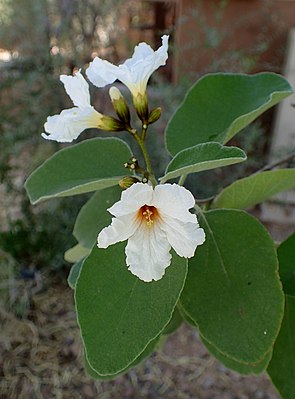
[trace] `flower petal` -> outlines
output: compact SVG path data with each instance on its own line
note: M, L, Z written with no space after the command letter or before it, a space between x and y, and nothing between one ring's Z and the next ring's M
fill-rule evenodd
M121 66L125 66L133 73L137 73L137 79L133 79L137 82L141 74L143 78L144 77L149 76L158 68L166 63L168 56L168 35L162 35L162 45L159 49L155 51L147 44L143 42L138 44L135 48L132 58L126 60Z
M102 115L95 111L93 107L89 106L83 109L75 107L70 109L64 110L58 115L50 116L47 119L47 121L44 126L45 131L50 134L48 135L44 133L41 134L43 138L60 142L71 142L79 136L81 132L88 128L93 128L98 126L100 122Z
M153 204L158 210L161 215L166 215L180 220L184 222L195 222L196 218L195 215L192 214L187 210L195 206L195 200L191 192L183 187L176 184L170 184L169 183L156 186L154 192Z
M100 248L106 248L110 245L120 242L124 241L134 234L140 223L140 222L136 217L136 213L132 213L134 214L119 218L113 218L111 225L103 229L99 234L97 239L98 243L97 246Z
M120 217L129 214L140 209L144 205L150 205L152 201L153 193L153 189L151 185L140 183L136 183L126 190L122 192L121 199L117 202L110 208L108 210L113 216Z
M86 71L86 74L88 78L96 87L100 88L112 83L118 78L118 72L119 68L111 63L96 56L93 61L89 65Z
M82 108L90 106L90 99L89 86L87 82L80 72L76 72L74 76L62 75L60 77L61 82L63 83L66 91L69 96L73 102L75 106Z
M144 94L146 90L146 86L149 78L153 72L161 66L165 64L168 57L168 40L169 36L165 35L162 38L162 46L157 51L153 51L150 46L143 42L136 46L132 58L126 60L123 64L116 66L108 62L97 57L90 63L89 67L86 71L86 75L93 84L98 87L103 87L113 82L117 79L127 86L133 95L134 96L139 93Z
M167 240L165 232L160 229L160 223L155 223L151 228L147 227L145 223L142 223L135 233L128 239L128 243L125 249L126 257L126 262L129 270L143 281L148 282L161 279L165 272L165 269L171 264L171 256L169 252L171 248Z
M198 245L202 245L205 240L205 233L203 229L199 227L196 215L191 215L195 217L195 222L184 222L178 219L171 217L167 216L162 220L161 227L166 233L169 243L179 256L189 258L193 256Z

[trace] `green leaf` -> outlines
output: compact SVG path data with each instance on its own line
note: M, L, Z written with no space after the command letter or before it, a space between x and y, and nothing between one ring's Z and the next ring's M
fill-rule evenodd
M202 341L212 355L228 368L233 370L241 374L247 375L252 374L259 374L265 371L271 359L272 355L272 351L268 352L264 358L260 361L255 363L241 363L234 360L228 357L220 352L204 338L205 337L200 336Z
M131 157L131 150L125 142L116 138L94 138L63 149L59 151L46 161L30 175L25 184L26 189L31 202L34 204L43 200L54 197L61 197L79 194L97 190L117 185L119 180L127 174L123 164Z
M195 328L198 328L197 323L191 318L190 317L186 311L183 307L180 301L179 301L177 305L177 307L182 318L190 325Z
M140 280L127 270L124 249L126 243L121 243L112 246L107 249L99 249L95 247L83 264L76 287L75 296L78 319L86 352L87 358L93 369L100 375L113 375L124 370L144 351L148 344L158 336L171 319L173 311L183 287L187 270L187 263L185 259L179 257L174 254L171 263L162 279L156 282L146 283Z
M293 233L288 239L281 243L278 248L279 270L284 292L289 295L295 296L295 233Z
M273 73L260 73L255 75L233 74L217 73L204 76L194 84L187 94L183 102L173 115L166 129L166 142L169 152L173 155L186 148L210 141L219 142L225 144L236 134L249 124L265 111L293 93L291 86L286 79Z
M73 233L80 244L87 248L92 248L96 242L98 234L102 229L111 223L112 216L108 213L107 209L120 199L122 189L119 187L113 187L98 191L90 199L81 209L77 217L75 224Z
M171 319L162 332L162 334L166 335L171 334L177 330L179 328L183 321L183 318L177 307L175 307L173 314Z
M200 222L206 233L206 242L197 249L195 257L189 261L189 270L185 286L180 301L185 311L192 320L198 325L201 335L222 354L242 363L256 363L261 361L271 349L279 330L283 312L284 297L278 275L278 265L274 243L266 230L259 221L242 210L214 210L201 215Z
M258 173L236 181L224 189L215 199L212 204L212 208L230 208L239 209L248 208L254 205L262 202L280 192L295 188L295 169L279 169Z
M179 176L225 166L245 161L247 158L246 154L240 149L236 147L227 147L215 142L199 144L195 146L181 151L171 160L166 169L165 174L161 179L162 184L168 180L173 179Z
M76 283L79 276L80 270L81 270L84 259L85 258L81 259L71 267L71 268L67 281L70 288L75 289Z
M295 298L291 296L286 295L285 313L280 333L274 347L273 356L268 368L268 373L273 383L280 393L283 399L295 399L295 319Z
M118 373L111 375L107 375L103 376L97 373L91 366L85 355L84 356L84 363L86 371L92 378L99 379L107 380L108 379L113 379L120 375L125 373L130 369L136 366L141 363L141 362L152 354L156 349L160 338L158 336L148 344L144 351L129 365L123 370Z
M79 244L76 244L75 246L67 250L64 255L64 259L68 262L72 263L76 263L77 262L83 258L89 255L90 251L90 249L88 248L86 248Z

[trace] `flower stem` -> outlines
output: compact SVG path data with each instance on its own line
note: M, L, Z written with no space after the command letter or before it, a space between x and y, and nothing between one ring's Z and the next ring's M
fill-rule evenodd
M154 188L157 184L157 181L154 175L149 157L144 141L138 136L138 138L136 138L136 140L140 147L145 160L146 165L150 180Z
M145 141L147 130L147 125L144 124L142 127L142 135L141 138L142 136L142 141Z
M147 170L149 174L149 178L154 188L158 183L153 172L150 160L149 155L144 142L144 138L139 135L135 129L131 129L127 131L132 134L139 146L143 155L146 165Z
M201 207L196 203L194 207L196 211L197 216L198 215L201 214L203 217L203 211Z
M178 182L178 185L183 186L185 181L187 177L186 173L185 175L181 175Z

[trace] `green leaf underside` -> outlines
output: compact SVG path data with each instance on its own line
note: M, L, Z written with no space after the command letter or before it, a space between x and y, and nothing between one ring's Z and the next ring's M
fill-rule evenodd
M74 228L73 234L80 244L87 248L92 248L96 242L98 234L102 229L111 223L112 215L106 210L120 199L122 190L119 186L109 188L96 192L86 204L81 209L77 217Z
M166 270L164 277L157 282L145 283L129 272L126 266L124 248L127 243L122 243L111 246L107 249L99 249L95 247L83 264L76 287L75 296L78 319L86 352L87 358L93 369L100 375L113 375L126 369L145 349L149 343L159 335L171 318L173 311L183 287L187 271L187 261L173 254L171 265Z
M64 255L64 259L68 262L72 263L76 263L77 262L83 258L89 255L90 251L90 249L88 248L86 248L79 244L76 244L75 246L67 250Z
M246 154L240 149L236 147L229 147L223 146L219 143L212 142L210 143L202 143L190 148L185 149L179 152L171 161L168 165L164 176L160 179L162 183L166 182L167 180L192 173L208 170L219 167L223 167L229 165L245 161L247 158Z
M91 366L86 356L84 354L84 365L87 372L92 378L106 380L115 378L120 375L125 373L130 369L138 365L145 359L151 355L156 349L160 338L156 337L155 339L149 342L149 343L143 352L130 364L123 370L118 373L111 375L106 375L104 376L97 373Z
M266 356L259 362L251 364L241 363L234 360L226 356L220 352L212 345L207 341L206 341L204 337L200 336L203 343L211 354L218 360L228 368L233 370L241 374L247 375L254 374L259 374L265 371L271 359L272 355L272 351L266 354Z
M280 332L274 347L273 356L267 371L273 383L280 393L283 399L295 399L295 323L295 298L291 296L286 295L285 313Z
M294 233L286 239L288 240L283 241L278 248L279 271L285 294L295 296L295 233ZM295 340L294 343L295 345Z
M258 173L236 181L222 191L215 199L212 204L212 208L224 208L243 209L248 208L264 201L281 192L295 188L295 169L279 169Z
M121 140L116 138L94 138L63 149L59 151L46 161L30 175L25 184L28 195L33 204L46 199L54 197L60 197L74 195L98 190L116 185L121 178L127 174L123 164L132 156L131 151L127 144Z
M197 249L195 257L189 261L189 270L185 286L180 301L186 313L198 326L202 336L221 353L241 363L256 363L261 361L271 349L278 333L283 313L284 298L278 275L278 264L274 244L266 229L253 217L243 211L237 210L216 210L205 213L199 220L206 233L206 242Z
M286 79L273 73L261 73L253 75L221 73L207 75L198 80L187 94L183 102L171 118L166 130L166 142L169 152L174 155L183 149L202 143L211 141L225 144L236 134L249 124L265 111L293 93L292 89Z
M85 258L81 259L71 267L70 273L69 273L67 281L70 288L75 289L76 283L79 276L80 270L81 270L84 259Z

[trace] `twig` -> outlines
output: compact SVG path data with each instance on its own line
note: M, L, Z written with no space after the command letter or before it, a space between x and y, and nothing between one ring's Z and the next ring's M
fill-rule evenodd
M272 163L266 165L262 168L255 172L255 174L258 173L269 170L271 170L276 167L285 163L292 161L295 156L295 151L293 151L285 157L279 160Z
M209 202L212 202L214 200L215 196L215 195L205 198L201 199L196 199L196 203L199 204L205 204Z

